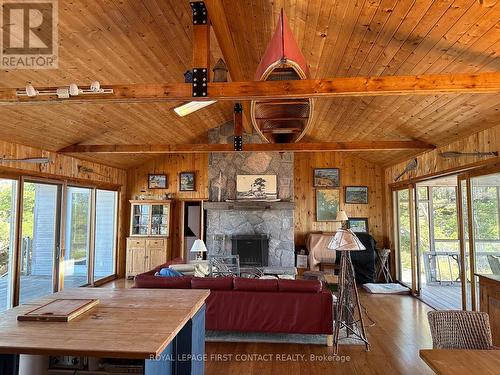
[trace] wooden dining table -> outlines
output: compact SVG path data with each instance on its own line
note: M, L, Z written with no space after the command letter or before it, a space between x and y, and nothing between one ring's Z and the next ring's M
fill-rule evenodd
M500 350L469 350L447 349L426 349L420 351L420 356L424 361L436 374L443 375L469 375L473 374L488 375L496 375L500 374Z

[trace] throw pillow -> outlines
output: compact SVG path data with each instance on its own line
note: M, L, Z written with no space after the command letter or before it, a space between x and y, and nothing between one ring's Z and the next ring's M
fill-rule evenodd
M163 268L158 272L158 276L165 277L176 277L183 276L181 273L176 270L169 268Z
M205 277L209 275L210 273L208 264L196 264L195 267L194 272L194 276L199 277Z

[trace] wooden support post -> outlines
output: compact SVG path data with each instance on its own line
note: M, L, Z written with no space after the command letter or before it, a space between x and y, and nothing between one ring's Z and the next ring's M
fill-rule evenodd
M239 102L234 105L234 150L237 151L242 151L243 145L243 138L242 140L243 132L243 117L242 113L243 109L240 103Z
M215 35L225 61L232 81L245 81L246 79L243 71L243 67L236 49L236 41L233 39L229 24L223 4L221 0L205 0L205 3L210 15L210 19L213 29ZM243 126L246 133L251 134L253 131L253 127L250 118L250 104L247 100L242 102L243 112Z
M191 2L191 4L193 15L193 63L192 65L193 69L206 68L207 70L207 81L210 82L210 20L208 16L208 12L203 1Z

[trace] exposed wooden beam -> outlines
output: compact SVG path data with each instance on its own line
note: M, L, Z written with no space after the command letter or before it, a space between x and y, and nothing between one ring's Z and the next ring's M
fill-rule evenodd
M210 65L210 21L208 20L207 24L203 24L193 25L193 68L207 68L207 73L208 81L210 81L211 70Z
M405 76L359 77L283 81L258 81L242 82L208 83L208 96L195 100L253 100L308 97L319 98L354 96L418 95L424 95L444 93L487 93L500 92L500 72L472 74L452 74ZM16 89L0 89L0 105L26 103L45 103L49 102L60 103L113 103L184 101L193 100L190 83L174 83L172 84L140 84L118 85L102 85L103 88L110 88L114 90L113 94L80 95L66 99L58 99L56 95L29 97L16 95ZM55 88L37 88L42 90Z
M243 71L243 65L240 61L239 56L237 52L235 40L233 38L233 34L230 29L228 20L221 0L205 0L205 2L215 35L220 48L229 71L232 81L246 81L246 78ZM250 121L250 104L247 102L242 102L243 112L243 126L246 133L253 133L253 127Z
M436 146L420 141L356 141L352 142L307 143L298 143L276 144L267 143L263 144L244 144L242 152L307 152L330 151L366 151L389 150L428 149L434 149ZM115 154L158 154L181 153L198 153L221 152L230 152L235 150L233 144L181 144L159 145L143 145L137 144L135 145L75 145L69 146L59 151L61 153L92 153Z

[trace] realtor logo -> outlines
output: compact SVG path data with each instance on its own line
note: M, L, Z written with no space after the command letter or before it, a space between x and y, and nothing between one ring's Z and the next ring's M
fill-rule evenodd
M0 13L1 31L0 40L1 45L0 58L0 68L5 69L54 69L58 67L57 53L58 49L57 30L58 22L58 0L28 0L22 1L0 0Z

